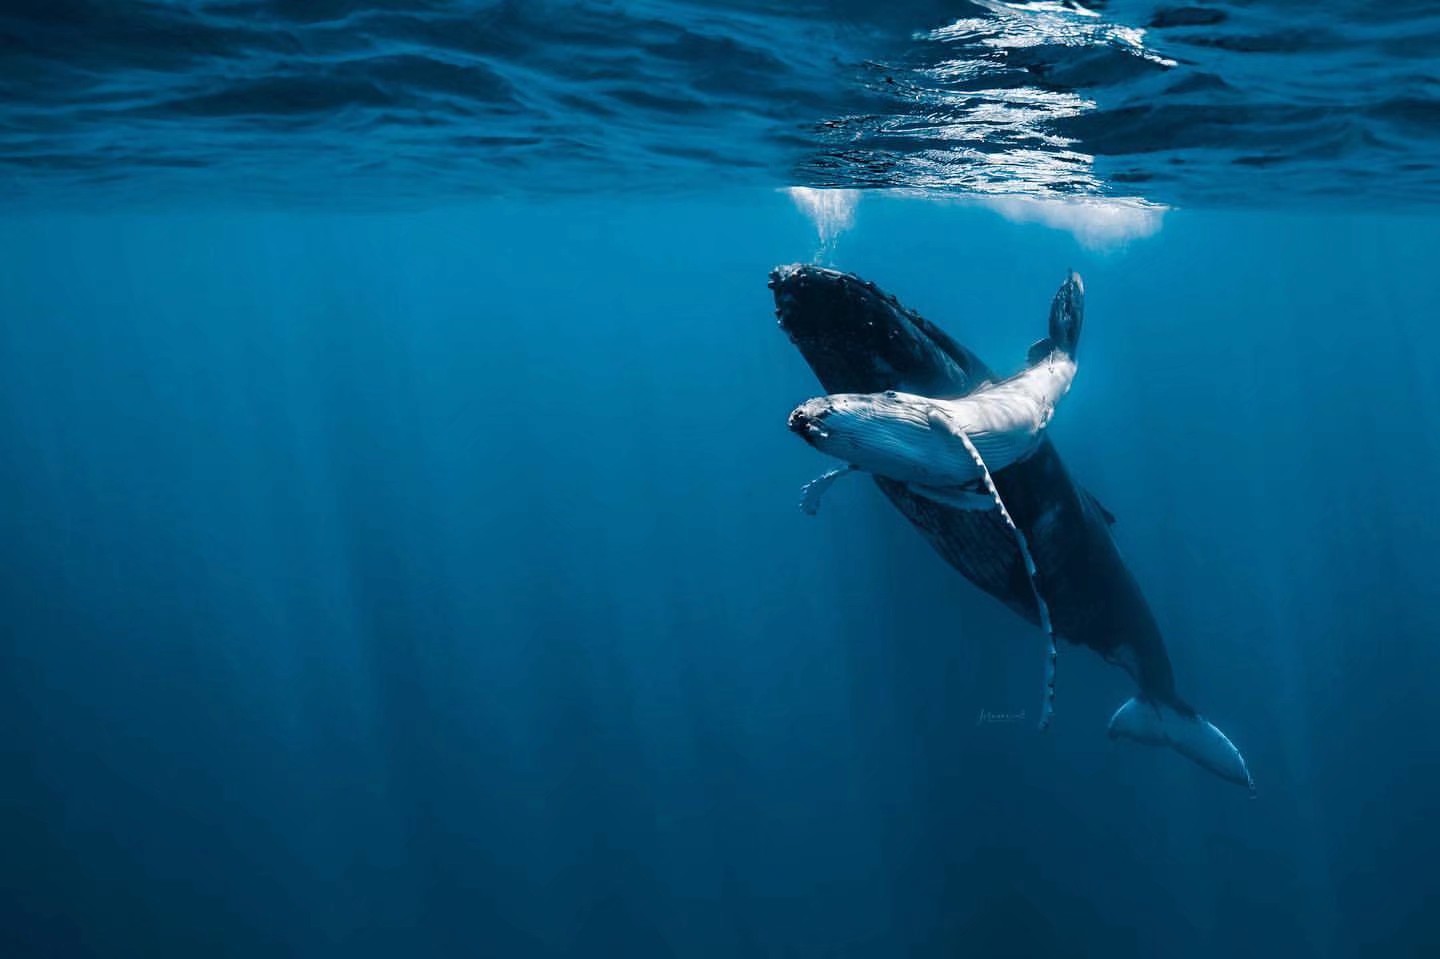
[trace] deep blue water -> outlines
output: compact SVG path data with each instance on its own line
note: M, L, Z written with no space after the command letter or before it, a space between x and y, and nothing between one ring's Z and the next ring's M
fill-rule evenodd
M1431 5L1242 3L1075 6L823 3L95 2L0 3L0 805L0 956L675 957L1427 957L1440 955L1440 769L1434 763L1440 394L1435 368L1437 10ZM1054 727L980 719L1038 707L1041 635L946 566L867 481L837 484L818 518L796 510L800 487L828 464L785 430L786 414L819 387L774 320L768 270L812 257L876 281L1006 372L1018 366L1067 267L1084 274L1088 300L1080 375L1050 429L1072 472L1117 516L1116 539L1159 619L1182 692L1236 740L1257 780L1256 799L1169 752L1108 740L1105 724L1134 683L1087 650L1062 645Z
M1082 269L1090 292L1083 373L1052 428L1073 469L1119 517L1118 539L1162 621L1183 689L1245 749L1260 790L1256 801L1170 753L1106 740L1103 723L1132 685L1085 650L1063 648L1057 725L976 725L979 712L1034 707L1039 637L944 566L867 483L837 488L819 518L794 508L819 459L782 428L814 380L772 321L765 270L814 247L812 229L782 195L749 193L681 202L490 203L421 216L193 215L14 219L4 224L3 531L4 928L9 955L1427 955L1437 942L1433 683L1440 398L1431 368L1434 219L1173 214L1160 235L1115 253L1088 253L1063 234L924 201L864 200L836 258L888 285L999 363L1033 339L1060 264Z

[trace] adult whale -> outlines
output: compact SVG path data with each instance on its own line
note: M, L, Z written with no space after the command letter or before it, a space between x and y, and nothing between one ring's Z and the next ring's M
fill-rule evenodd
M1114 520L1098 501L1075 483L1047 435L1029 456L992 474L997 493L1029 548L1034 575L1001 511L968 509L927 497L903 482L875 475L876 484L953 568L1033 624L1042 625L1042 609L1048 606L1049 626L1059 638L1088 647L1134 676L1140 691L1111 717L1109 735L1153 745L1167 745L1226 780L1254 788L1245 760L1228 738L1179 696L1160 629L1135 579L1121 557L1109 529ZM879 393L890 389L931 397L961 397L997 378L972 351L874 285L852 275L812 266L792 265L776 269L770 276L778 321L828 393Z

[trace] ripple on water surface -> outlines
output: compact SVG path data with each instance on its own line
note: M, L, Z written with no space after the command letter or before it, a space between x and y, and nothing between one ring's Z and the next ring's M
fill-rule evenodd
M148 196L200 191L277 197L405 201L471 194L690 189L725 184L899 189L1006 197L1119 196L1165 204L1431 204L1440 198L1440 7L1431 2L1330 2L1095 3L902 0L890 3L661 0L168 0L10 0L0 13L0 172L10 199Z

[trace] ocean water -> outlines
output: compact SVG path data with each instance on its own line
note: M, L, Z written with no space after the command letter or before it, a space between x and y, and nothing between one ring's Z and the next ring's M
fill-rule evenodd
M10 0L0 5L0 909L0 956L961 957L1424 957L1440 955L1436 667L1440 380L1435 373L1440 9L1429 3L969 4L583 2ZM800 488L829 464L786 430L786 414L820 387L775 320L767 273L784 262L819 262L872 279L1007 373L1043 331L1050 295L1071 267L1085 276L1087 313L1079 376L1049 430L1072 471L1116 516L1115 539L1160 621L1181 691L1242 748L1257 785L1254 799L1170 751L1109 740L1105 725L1134 683L1086 649L1061 644L1054 726L1004 718L1038 709L1043 635L948 568L868 481L837 484L816 518L797 510Z

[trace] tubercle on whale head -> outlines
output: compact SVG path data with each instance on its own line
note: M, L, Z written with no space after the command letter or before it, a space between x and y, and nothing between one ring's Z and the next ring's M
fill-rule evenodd
M870 393L896 387L937 394L955 391L957 379L964 378L957 365L924 329L924 322L875 285L850 274L811 265L793 264L776 268L769 277L778 323L806 359L828 392Z
M789 430L799 436L812 446L827 438L828 434L824 428L824 420L830 409L829 397L820 397L806 401L792 411L787 420L787 426Z
M834 333L853 325L873 326L887 320L898 326L912 322L893 296L880 290L874 283L837 270L805 264L791 264L773 269L768 284L773 293L781 324L792 336L818 333L817 326L823 323L826 331ZM853 316L822 316L818 313L827 307L857 314ZM885 314L897 314L893 319Z

